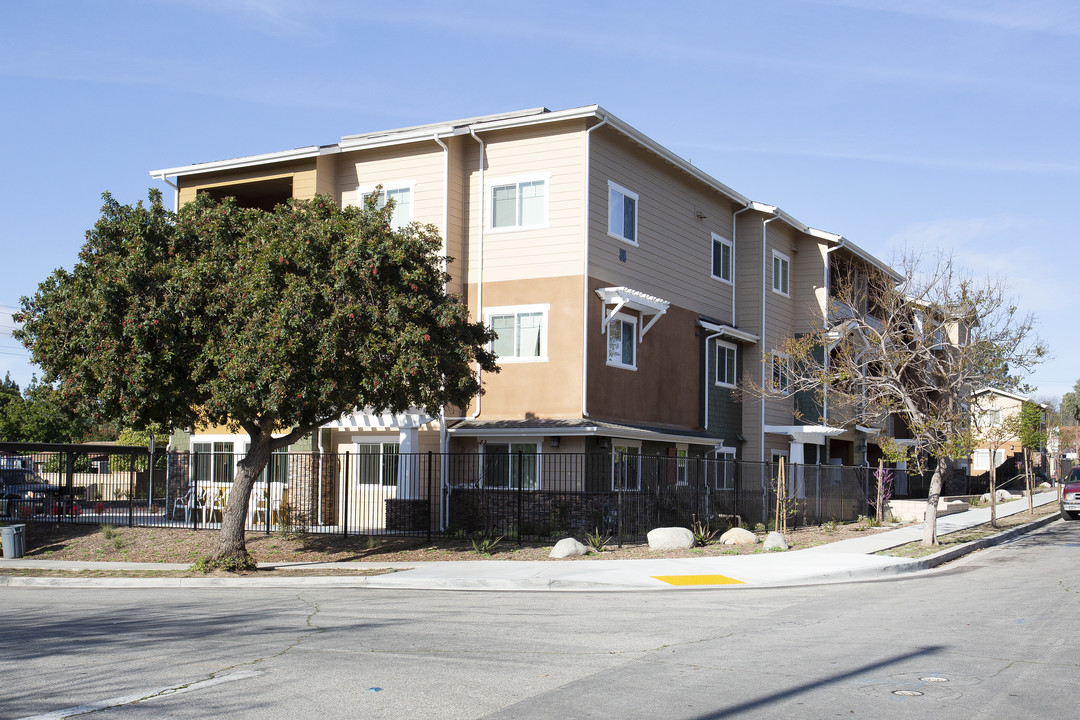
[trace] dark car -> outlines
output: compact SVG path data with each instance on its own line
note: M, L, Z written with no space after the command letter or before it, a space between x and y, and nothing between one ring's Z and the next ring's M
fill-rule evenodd
M44 513L64 491L60 486L50 484L30 469L14 467L0 468L0 514L6 515L18 513L21 507L29 507L34 514Z
M1071 470L1069 475L1065 480L1065 484L1062 491L1060 506L1061 514L1064 519L1080 520L1080 467L1076 467Z

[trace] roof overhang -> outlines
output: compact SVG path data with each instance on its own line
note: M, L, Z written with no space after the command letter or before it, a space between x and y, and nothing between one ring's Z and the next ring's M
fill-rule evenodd
M725 447L724 439L700 435L683 433L677 430L655 429L622 425L611 423L582 421L578 423L562 425L524 422L517 424L507 422L494 425L466 421L446 429L451 436L483 439L490 438L555 436L564 437L603 437L621 439L681 443L718 447Z
M731 326L710 322L699 318L698 325L709 332L743 342L755 344L760 340L759 336L753 333L735 328Z
M796 442L818 445L823 445L826 437L832 437L840 435L846 431L842 428L838 428L822 425L764 425L764 433L786 435Z
M397 413L385 412L379 413L369 409L365 409L344 415L337 419L322 425L323 429L367 430L398 430L419 428L436 420L425 412L418 410Z

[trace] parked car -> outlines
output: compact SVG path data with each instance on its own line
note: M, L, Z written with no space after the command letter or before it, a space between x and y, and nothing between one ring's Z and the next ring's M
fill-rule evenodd
M1080 467L1076 467L1071 470L1069 475L1065 480L1065 484L1062 492L1060 504L1061 515L1065 519L1080 520Z
M34 514L45 513L59 497L65 493L64 488L48 483L32 470L25 468L0 467L0 514L7 515L17 512L19 507L30 507Z

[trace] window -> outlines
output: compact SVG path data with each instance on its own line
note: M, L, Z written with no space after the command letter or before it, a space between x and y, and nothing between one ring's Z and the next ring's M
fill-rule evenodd
M640 447L621 445L614 445L612 449L613 457L612 469L613 467L612 490L631 490L636 491L640 489L640 475L641 471L640 462Z
M538 489L539 446L536 442L508 443L495 443L489 442L484 445L483 462L483 487L495 488L534 490Z
M490 212L489 227L496 230L503 229L527 229L547 226L547 176L493 181L490 186Z
M676 447L676 485L688 485L687 466L688 451L686 447L681 445Z
M737 378L736 367L736 360L737 348L733 345L723 342L717 341L716 346L716 365L715 384L730 387L735 387Z
M363 196L369 196L377 192L376 207L381 208L386 206L388 202L392 200L394 204L391 216L391 227L395 230L400 230L413 220L413 191L414 181L394 181L388 183L384 183L380 191L377 186L367 186L358 189L358 195Z
M549 305L515 306L489 308L485 310L486 323L498 336L491 342L491 349L501 362L547 361L547 316Z
M356 443L357 484L369 486L377 485L388 486L397 486L400 444L396 442L375 442L373 443Z
M609 220L608 233L612 236L635 245L638 245L637 234L637 217L638 195L614 183L609 180Z
M712 277L730 283L732 282L732 273L733 245L731 241L714 233L712 235Z
M191 449L196 455L196 473L195 478L197 482L232 483L234 476L235 467L234 446L233 442L194 442Z
M617 314L610 319L607 328L608 339L607 348L607 364L628 369L636 369L635 359L636 337L636 320L627 316Z
M735 456L733 452L721 452L716 455L716 460L709 463L710 473L713 479L713 487L719 490L733 490L734 486L736 469L735 462Z
M772 255L773 261L772 287L774 292L785 295L789 295L789 282L790 258L787 256L774 250Z
M786 391L790 383L790 360L787 355L774 351L772 357L772 386L775 391Z
M270 482L281 483L287 482L288 459L288 447L284 447L273 450L270 458L262 474L257 482L263 483L267 482L268 477ZM250 451L251 443L247 441L244 445L244 450L245 454Z

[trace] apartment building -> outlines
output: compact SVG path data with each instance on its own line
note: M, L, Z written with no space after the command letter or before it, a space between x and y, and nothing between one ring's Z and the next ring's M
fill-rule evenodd
M152 171L151 175L173 187L178 206L203 193L259 207L325 193L343 205L356 204L381 185L381 201L394 200L394 223L426 222L438 227L450 259L448 291L463 295L472 314L496 330L500 372L481 376L485 393L466 408L447 408L437 418L422 411L393 415L362 410L327 425L303 449L387 454L423 451L550 454L607 452L633 456L716 457L829 464L862 464L871 457L878 428L850 427L831 421L828 406L797 412L797 398L763 399L737 390L744 383L785 385L786 359L777 350L784 338L819 327L829 305L830 272L842 265L896 276L890 268L842 236L809 227L777 207L750 200L597 105L552 112L543 108L343 137L337 143ZM222 428L199 428L189 440L203 449L243 450L243 439ZM538 488L536 473L518 481Z

